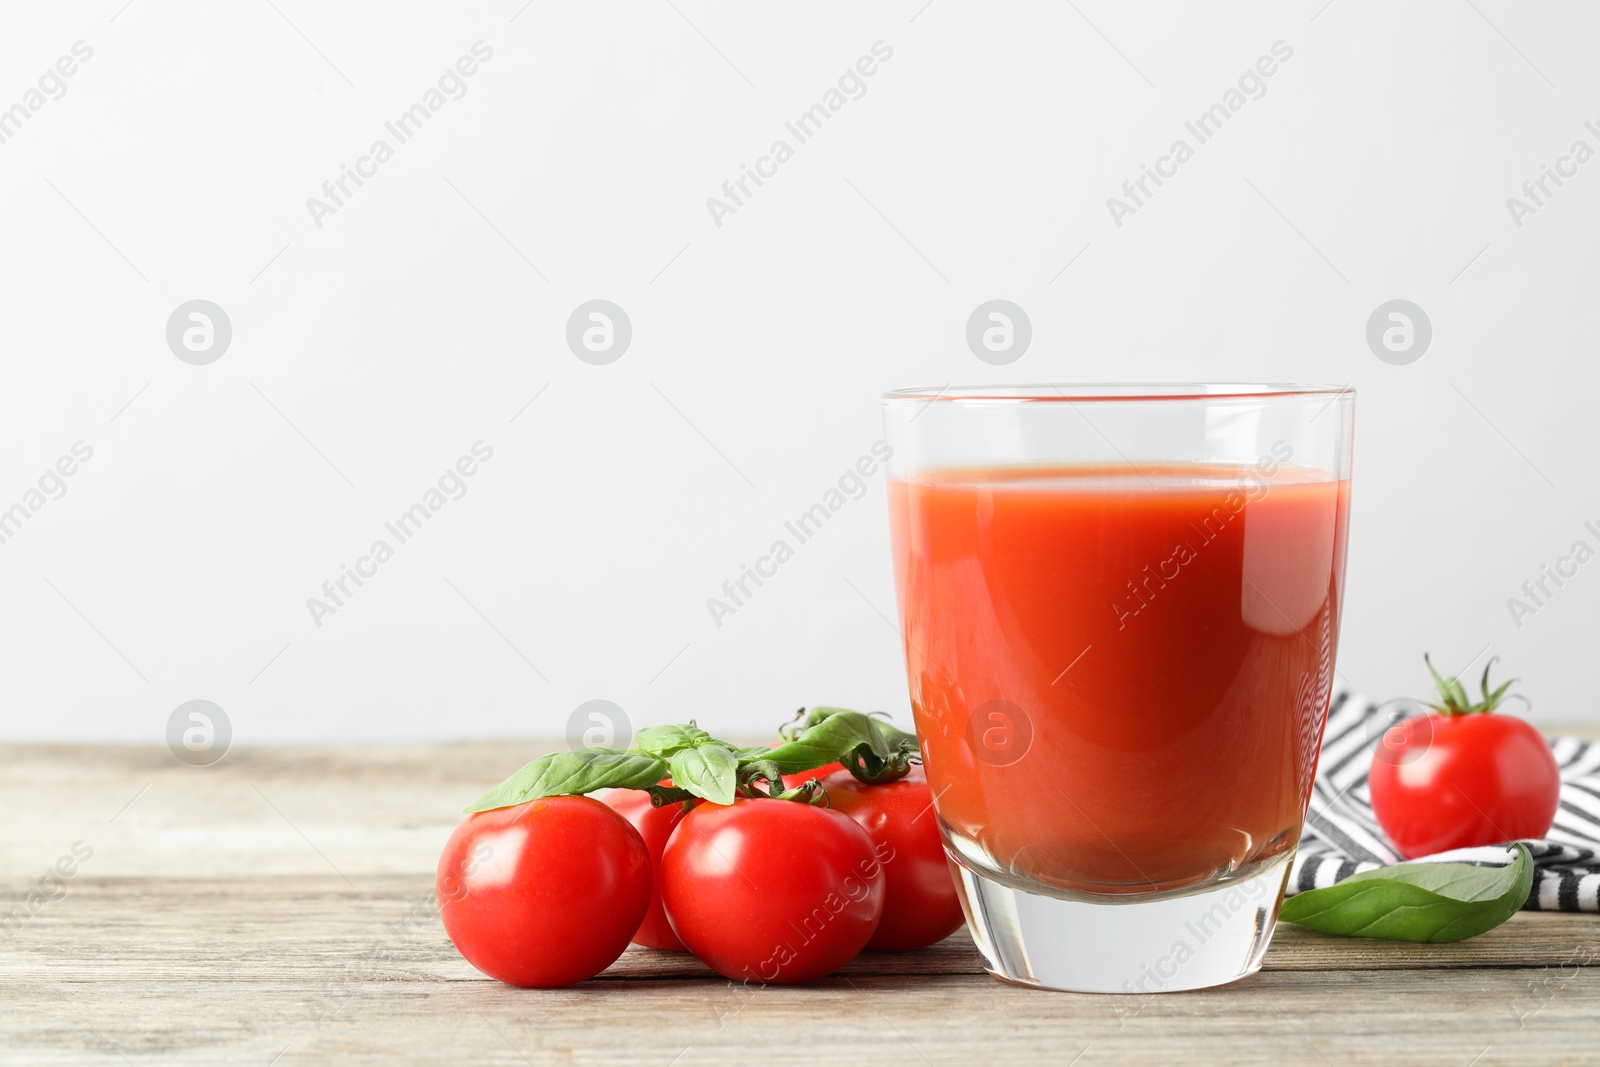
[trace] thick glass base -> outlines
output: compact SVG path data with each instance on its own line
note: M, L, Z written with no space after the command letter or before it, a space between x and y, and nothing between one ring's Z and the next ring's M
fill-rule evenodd
M1039 988L1082 992L1132 994L1194 990L1228 983L1257 972L1270 939L1293 858L1292 848L1252 870L1186 893L1130 899L1053 896L1038 890L1024 890L967 867L952 853L951 859L968 925L991 973L1005 980Z

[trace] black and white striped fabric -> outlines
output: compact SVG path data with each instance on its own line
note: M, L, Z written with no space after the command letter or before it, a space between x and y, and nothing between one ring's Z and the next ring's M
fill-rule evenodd
M1385 838L1371 808L1367 777L1373 749L1391 721L1377 703L1359 694L1343 691L1334 693L1305 828L1287 890L1289 895L1333 884L1355 873L1393 864L1401 859ZM1547 839L1527 842L1536 865L1535 882L1524 910L1600 911L1600 745L1564 736L1551 742L1562 780L1560 806ZM1505 862L1505 849L1496 847L1450 851L1426 859L1501 865Z

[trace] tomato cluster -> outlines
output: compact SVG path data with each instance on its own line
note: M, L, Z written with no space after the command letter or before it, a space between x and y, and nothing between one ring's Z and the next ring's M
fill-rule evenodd
M920 766L896 781L867 785L836 764L785 778L788 786L819 777L821 802L740 795L732 804L653 804L649 792L615 788L600 798L555 795L474 814L455 829L440 859L436 881L444 927L466 960L491 977L519 986L554 987L586 980L610 965L631 942L649 948L690 952L729 979L756 984L789 984L813 981L839 969L865 948L908 951L942 940L960 926L963 917Z

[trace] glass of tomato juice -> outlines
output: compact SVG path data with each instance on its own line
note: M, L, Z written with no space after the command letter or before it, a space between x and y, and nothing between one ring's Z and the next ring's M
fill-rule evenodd
M935 811L972 933L992 974L1026 985L1087 992L1148 993L1216 986L1256 972L1270 939L1306 811L1328 707L1344 583L1354 392L1328 386L1145 384L908 389L884 394L893 558L910 694Z

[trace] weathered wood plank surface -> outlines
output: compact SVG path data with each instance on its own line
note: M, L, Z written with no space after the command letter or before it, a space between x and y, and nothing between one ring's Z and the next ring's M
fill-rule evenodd
M866 954L837 977L806 989L743 989L713 975L689 957L633 950L598 980L563 992L517 991L482 978L453 952L428 901L433 863L462 806L540 747L523 742L414 747L237 751L210 769L181 766L162 748L0 745L0 896L7 910L33 890L51 899L0 932L0 1064L443 1063L685 1064L752 1059L751 1049L771 1049L784 1060L822 1056L921 1062L1154 1062L1479 1064L1600 1063L1600 917L1523 914L1496 931L1457 946L1414 946L1324 937L1295 927L1281 927L1260 976L1224 989L1168 996L1081 996L1014 989L985 976L964 932L920 954ZM65 856L72 876L44 877Z

